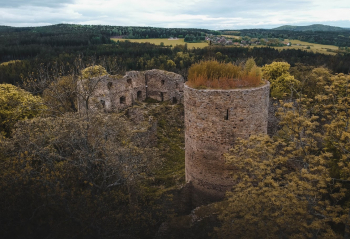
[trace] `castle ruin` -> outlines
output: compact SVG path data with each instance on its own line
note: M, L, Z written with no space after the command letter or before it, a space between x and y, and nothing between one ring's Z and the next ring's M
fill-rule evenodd
M231 189L235 184L232 178L235 168L226 164L224 155L234 146L237 138L247 138L254 134L266 134L268 125L269 99L270 84L266 81L263 85L256 87L225 90L215 89L195 89L185 85L183 76L173 73L160 70L151 70L142 72L134 71L127 72L124 77L120 77L108 75L84 80L90 82L94 87L87 104L81 96L78 100L79 110L90 109L102 109L108 112L117 112L131 106L137 101L144 101L147 97L160 101L170 101L175 104L183 102L185 110L185 168L186 180L192 191L191 196L193 205L200 205L220 200L224 197L226 191ZM78 86L82 91L84 87L84 81Z
M170 101L175 104L179 103L183 103L183 96L184 78L178 74L161 70L154 70L156 69L142 72L136 71L129 71L122 77L111 75L106 75L89 79L85 79L79 83L78 87L81 95L78 98L78 107L79 111L83 111L86 109L103 109L107 112L118 112L131 106L137 101L143 101L147 98L151 98L160 101Z

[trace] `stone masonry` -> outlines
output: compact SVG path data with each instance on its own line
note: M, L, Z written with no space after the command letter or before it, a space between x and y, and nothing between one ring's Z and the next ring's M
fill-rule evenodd
M231 189L235 183L232 179L232 173L234 173L234 167L226 165L224 156L234 145L237 138L246 138L254 134L267 134L268 121L276 121L273 115L274 110L269 102L269 96L270 82L258 87L223 90L207 89L197 90L186 85L182 76L174 73L160 70L149 70L144 72L132 71L128 72L122 77L109 75L83 80L78 86L81 92L78 102L79 111L83 111L87 108L92 109L102 109L107 112L117 112L131 106L137 101L141 101L150 98L160 101L170 101L175 104L183 102L185 109L185 170L187 185L191 190L191 203L198 206L222 199L226 191ZM88 102L83 100L84 86L87 82L91 91ZM143 118L137 112L129 111L133 119ZM269 107L271 112L269 117Z
M175 104L178 103L183 103L183 96L184 78L178 74L161 70L154 70L156 69L142 72L134 71L129 71L122 77L111 75L107 75L84 80L79 83L80 95L86 94L86 95L90 94L87 107L82 96L78 97L78 107L80 111L84 111L86 108L93 109L103 109L107 112L117 112L133 105L137 101L143 101L147 98L151 98L160 101L170 101ZM85 87L85 89L83 85L89 85Z
M253 88L248 88L225 90L213 90L211 89L199 90L191 88L185 84L184 91L185 123L185 159L186 181L191 184L193 192L192 195L192 201L195 205L199 205L219 200L223 198L226 191L231 189L234 184L232 177L233 168L225 164L225 160L223 154L228 152L234 145L237 138L247 138L253 134L266 134L268 122L269 94L270 85L267 81L265 85Z

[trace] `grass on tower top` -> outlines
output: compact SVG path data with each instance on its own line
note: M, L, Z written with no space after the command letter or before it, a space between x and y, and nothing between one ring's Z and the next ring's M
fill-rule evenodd
M194 64L189 69L187 85L193 88L200 89L231 89L247 87L254 87L258 86L262 84L262 78L260 68L256 66L254 59L250 58L245 63L238 66L231 63L224 63L216 61L217 60L204 61Z

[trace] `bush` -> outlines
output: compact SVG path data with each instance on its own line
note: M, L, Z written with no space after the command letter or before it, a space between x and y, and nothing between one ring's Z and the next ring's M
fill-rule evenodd
M188 76L188 80L187 84L191 87L199 89L204 89L208 88L217 89L231 89L243 87L255 87L260 85L262 81L260 70L256 65L253 59L249 59L245 66L238 66L231 63L222 63L214 60L208 61L203 61L195 64L190 67Z

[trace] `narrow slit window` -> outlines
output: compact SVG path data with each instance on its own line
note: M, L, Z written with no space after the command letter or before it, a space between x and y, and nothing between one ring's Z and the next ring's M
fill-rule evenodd
M226 120L230 119L229 118L229 110L227 109L225 119Z

